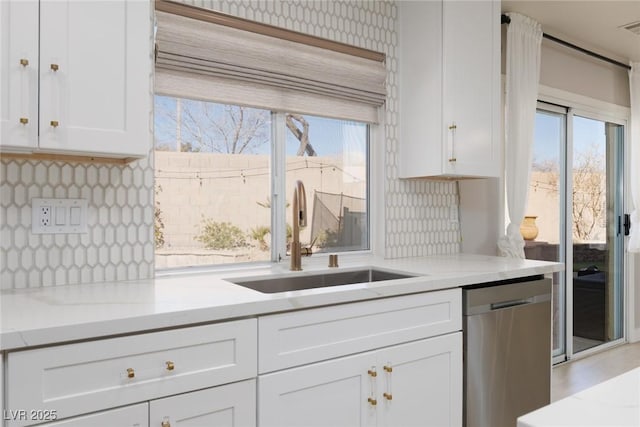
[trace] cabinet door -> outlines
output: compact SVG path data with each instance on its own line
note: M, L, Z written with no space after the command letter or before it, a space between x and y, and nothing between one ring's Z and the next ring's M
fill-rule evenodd
M456 333L396 346L379 351L377 356L379 377L378 425L390 427L399 426L462 426L462 332Z
M30 151L37 146L38 136L38 16L39 5L37 0L5 0L0 2L0 145L3 150L20 151Z
M247 427L256 426L256 383L254 379L244 381L151 401L150 406L149 426L154 427L168 426L175 427L195 426L218 427Z
M40 15L40 149L44 151L76 152L84 154L145 156L149 150L151 142L149 133L151 52L150 29L150 2L137 0L101 0L95 1L41 0Z
M133 405L83 416L76 417L39 425L41 427L144 427L148 426L148 403L140 403L142 404Z
M446 147L443 160L446 174L457 175L499 176L499 139L500 63L500 6L498 1L444 1L442 9L443 59L443 133Z
M259 417L258 424L262 427L343 427L376 426L376 406L371 405L366 399L375 396L375 379L366 372L375 365L375 354L370 352L319 363L260 376L258 386L259 406L258 411Z

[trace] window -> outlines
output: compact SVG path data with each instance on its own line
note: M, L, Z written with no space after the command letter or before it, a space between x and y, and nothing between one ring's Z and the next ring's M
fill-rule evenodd
M370 249L369 181L369 127L380 119L379 109L386 99L386 54L221 14L211 10L173 2L156 2L155 144L157 268L280 260L286 256L293 223L290 205L296 180L302 181L306 189L307 226L301 230L300 240L303 245L311 245L314 252L360 251Z
M308 217L307 227L301 229L301 243L312 244L313 252L369 250L368 166L369 124L288 113L277 113L266 110L169 96L155 95L155 200L156 268L165 268L277 260L283 257L288 249L292 223L290 206L295 180L301 180L306 187Z

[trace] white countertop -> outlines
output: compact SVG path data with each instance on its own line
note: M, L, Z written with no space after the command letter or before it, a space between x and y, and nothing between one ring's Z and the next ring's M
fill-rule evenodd
M456 255L387 260L370 257L340 257L340 268L327 269L325 259L303 259L304 272L292 273L284 263L267 267L246 267L242 269L194 274L180 274L139 281L101 283L0 291L0 350L8 350L181 326L319 306L436 290L561 271L564 267L561 263L460 254ZM419 275L411 278L269 294L262 293L236 285L223 279L266 275L271 276L315 273L328 270L335 271L352 269L369 266Z
M640 367L599 384L518 418L517 427L566 427L573 426L587 427L592 426L607 427L640 426Z

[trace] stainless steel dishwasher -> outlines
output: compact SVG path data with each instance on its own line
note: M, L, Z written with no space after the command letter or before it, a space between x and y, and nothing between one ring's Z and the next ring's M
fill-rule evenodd
M552 356L551 301L551 279L536 276L516 283L506 282L473 286L463 290L463 307L465 423L466 427L515 427L517 417L550 403L550 387Z

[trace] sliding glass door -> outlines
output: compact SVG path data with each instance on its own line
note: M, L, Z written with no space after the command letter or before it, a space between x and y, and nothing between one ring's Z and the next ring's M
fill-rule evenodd
M559 363L574 354L623 338L623 238L620 226L622 215L622 152L624 133L623 124L587 116L559 106L540 103L537 114L533 162L523 236L526 230L526 223L536 222L537 235L524 241L526 258L564 262L567 272L553 276L553 360Z
M623 317L622 302L622 231L618 227L622 212L622 177L620 164L622 159L620 155L624 129L622 125L600 120L573 115L573 146L571 174L572 262L573 302L573 353L577 353L623 337L622 322Z
M545 109L539 109L536 116L536 128L533 161L529 191L529 195L525 221L534 222L538 231L536 236L525 236L525 254L528 259L534 259L559 262L565 262L565 218L566 194L563 190L565 186L565 167L567 132L567 124L566 109L547 105ZM566 353L566 310L566 284L565 275L561 273L553 273L553 359L563 360Z

